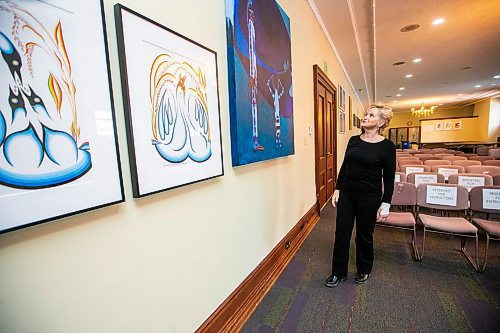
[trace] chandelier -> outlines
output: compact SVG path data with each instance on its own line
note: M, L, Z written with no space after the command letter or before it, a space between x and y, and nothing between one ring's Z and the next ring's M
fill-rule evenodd
M426 108L424 105L423 100L421 106L419 109L413 108L411 109L412 113L412 116L418 117L423 116L427 116L431 114L433 114L435 108L437 108L437 106L431 106L430 108Z

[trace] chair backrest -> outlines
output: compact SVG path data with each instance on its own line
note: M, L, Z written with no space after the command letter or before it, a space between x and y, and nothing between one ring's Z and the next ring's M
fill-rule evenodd
M451 165L451 161L439 159L431 159L433 160L428 160L424 161L424 165L432 166L437 165Z
M459 156L461 156L467 157L468 158L474 156L478 156L477 154L471 153L465 153Z
M452 161L457 160L467 160L467 157L462 156L458 155L453 155L455 156L444 156L443 159L444 160Z
M498 186L496 185L500 185L500 175L496 175L494 176L493 177L493 185Z
M494 157L496 159L500 159L500 148L493 148L488 151L488 155Z
M430 172L431 170L430 166L420 165L405 165L400 167L400 172L402 172L406 174L407 176L409 173L416 172Z
M488 147L477 147L476 149L476 153L481 156L486 156L488 155L488 151L492 148Z
M445 153L438 153L433 155L434 159L438 160L442 160L444 158L442 157L450 156L454 156L453 154Z
M433 157L433 154L427 153L418 153L420 154L416 154L413 156L421 160L425 160L425 158Z
M411 154L407 153L400 152L396 152L396 156L397 158L404 157L414 157Z
M453 154L456 155L462 156L464 153L463 151L453 151Z
M431 166L431 172L436 172L443 175L445 179L446 182L451 174L464 173L465 173L465 168L461 166L456 165L452 165L446 166L439 165L435 166Z
M483 163L481 164L485 165L500 166L500 160L486 160L481 162Z
M492 156L473 156L468 159L470 160L483 161L488 160L492 160L496 159Z
M500 186L479 186L472 189L469 196L470 200L470 206L471 210L478 212L495 213L500 213Z
M405 173L400 172L396 172L395 175L395 182L406 182L406 178L407 178Z
M410 183L415 184L415 186L417 186L422 183L445 183L445 179L444 175L436 173L437 172L414 172L416 173L411 173L407 175L407 182Z
M417 150L413 149L403 149L403 152L406 153L413 154L417 152Z
M432 152L435 153L443 152L447 150L446 148L432 148Z
M487 174L491 176L494 176L500 174L500 167L496 166L480 165L474 165L466 167L466 173L480 173Z
M452 161L452 165L457 165L461 166L466 167L473 165L481 165L481 161L467 160L468 161L460 160L454 160L456 161Z
M468 190L462 186L454 184L420 184L417 188L417 206L436 209L453 210L464 210L468 209L468 198L469 200Z
M419 149L416 154L432 154L432 149L428 149L422 148L423 149Z
M485 186L483 185L489 186L493 185L493 178L489 175L483 174L461 173L456 174L449 175L448 182L450 184L457 184L466 187L469 191L473 188L477 186Z
M402 160L398 160L398 164L401 169L402 166L409 165L423 165L424 163L422 161L418 160L410 160L404 159Z
M412 205L412 206L416 205L417 189L415 185L410 183L404 182L395 183L393 195L391 201L391 205Z

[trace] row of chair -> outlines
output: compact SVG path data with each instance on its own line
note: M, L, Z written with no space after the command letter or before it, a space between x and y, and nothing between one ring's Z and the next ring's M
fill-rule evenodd
M392 207L408 206L411 211L398 212L392 210L386 220L377 222L377 225L398 228L412 231L412 247L414 259L421 262L424 256L426 234L430 232L448 234L461 237L461 250L477 272L485 271L488 257L489 240L500 240L500 222L489 219L490 214L500 214L500 186L480 186L472 188L469 193L468 188L454 184L421 184L416 187L413 183L403 182L396 182L392 201ZM483 263L479 265L478 252L478 228L486 233L486 242ZM473 258L466 249L466 238L475 238L475 252ZM421 251L417 245L417 223L423 226ZM421 213L422 208L448 213L439 216ZM449 211L463 211L465 216L449 217ZM480 213L486 214L485 219L475 215Z
M436 165L458 165L466 167L472 165L485 165L500 166L500 160L486 160L482 161L476 160L453 160L437 159L439 160L432 159L424 160L401 158L403 159L397 159L397 166L402 167L400 166L407 165L427 165L431 166Z
M447 175L454 173L464 173L485 174L494 177L500 174L500 166L475 165L467 166L466 167L457 165L435 165L431 166L427 165L409 164L411 165L404 165L400 167L396 167L396 172L401 172L407 175L414 172L436 172L441 173Z
M494 177L485 174L465 173L444 174L437 172L414 172L407 175L397 171L395 178L395 182L406 182L414 184L417 186L422 183L445 183L462 185L470 190L472 187L486 185L500 185L500 174Z
M411 149L397 149L397 153L412 154L412 155L423 154L449 153L451 154L458 155L462 154L466 155L469 153L463 153L465 152L444 148L435 148L431 149L417 149L419 150ZM500 148L484 147L478 147L473 155L486 156L492 156L496 158L496 159L500 159Z

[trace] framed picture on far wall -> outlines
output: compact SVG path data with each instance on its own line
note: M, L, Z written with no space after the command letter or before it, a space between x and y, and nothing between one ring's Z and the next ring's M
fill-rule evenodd
M0 233L6 232L121 202L124 200L109 72L107 45L102 1L59 1L57 7L53 1L0 1L0 49L3 56L0 60L1 73L0 80Z
M140 197L223 175L222 153L218 90L217 53L119 4L115 4L115 21L117 25L118 45L124 102L126 114L127 135L134 197Z
M338 99L339 103L338 106L340 109L345 111L346 109L345 91L339 83L338 95L339 94Z
M346 121L345 112L341 110L339 113L339 133L345 133L345 123Z
M349 104L348 108L349 112L349 119L348 117L349 125L349 130L352 130L353 126L352 107L353 101L351 96L349 96Z

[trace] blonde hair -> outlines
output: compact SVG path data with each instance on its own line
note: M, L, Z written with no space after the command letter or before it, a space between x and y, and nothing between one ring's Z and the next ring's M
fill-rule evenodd
M369 110L373 109L379 111L379 115L380 119L384 122L379 128L379 133L382 133L386 127L388 127L392 119L393 115L393 114L392 110L382 105L369 105L371 106L367 109Z

